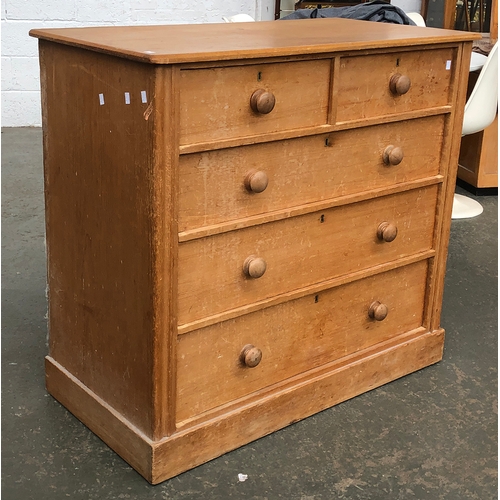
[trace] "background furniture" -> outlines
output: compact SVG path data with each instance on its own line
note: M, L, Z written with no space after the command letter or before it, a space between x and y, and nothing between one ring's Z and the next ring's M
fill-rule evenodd
M446 256L472 34L340 19L318 19L289 22L33 30L39 41L43 113L50 342L46 364L47 390L147 478L157 483L316 412L442 359L444 336L440 318Z
M467 136L481 132L495 121L497 115L498 95L498 42L493 48L488 57L482 69L470 95L467 100L464 116L462 135ZM473 217L479 215L483 210L479 202L463 195L455 194L452 215L453 219ZM479 168L481 165L481 155L478 155L478 160L475 164L476 167L472 173L479 177ZM490 159L494 162L490 168L486 167L489 172L497 168L497 164L493 158ZM465 170L459 168L459 172ZM481 167L485 168L484 163Z
M412 12L408 12L410 13L406 13L406 14L416 25L421 27L425 27L426 25L424 18L420 13Z
M498 38L498 0L444 0L444 12L443 27L446 29L457 29L490 33L493 44Z
M481 91L481 101L475 104L470 100L465 107L469 110L464 120L465 132L469 132L462 139L459 159L458 178L477 188L489 188L498 186L498 134L497 117L492 121L493 111L496 107L498 82L493 80L487 83L485 79ZM482 213L482 206L478 202L460 194L455 194L452 215L453 219L474 217ZM476 52L471 52L470 71L467 96L469 100L473 92L480 96L474 88L478 80L479 72L488 61L488 57ZM425 21L421 15L415 12L406 14L419 26L425 27ZM489 71L491 76L495 73L494 61ZM479 124L473 122L476 117L480 120ZM493 91L484 86L494 87ZM495 51L491 57L497 57ZM488 112L483 111L487 108Z
M498 114L492 124L487 127L482 131L463 137L461 145L459 160L458 178L467 183L467 189L472 190L475 194L479 194L486 189L494 188L498 188Z
M229 16L230 17L223 16L222 19L226 22L255 22L255 19L251 16L247 14L235 14L237 15Z

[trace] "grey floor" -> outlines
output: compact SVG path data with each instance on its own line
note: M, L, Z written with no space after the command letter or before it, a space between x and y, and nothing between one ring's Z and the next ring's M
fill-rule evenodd
M497 497L497 196L481 197L485 212L476 219L453 221L442 323L448 334L442 362L353 399L257 441L154 487L142 478L48 394L44 390L43 358L46 353L46 321L44 233L41 131L37 129L3 129L2 136L2 499L227 499L232 498L312 500L327 499L412 499L489 500ZM245 482L238 482L238 472L249 475Z

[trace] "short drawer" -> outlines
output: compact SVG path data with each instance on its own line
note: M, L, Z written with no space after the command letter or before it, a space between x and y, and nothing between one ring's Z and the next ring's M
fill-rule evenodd
M338 123L389 115L449 105L451 101L451 84L457 61L457 48L443 48L441 49L425 49L414 52L401 52L369 56L356 56L342 58L340 62L339 81L336 121ZM403 94L397 93L405 91L409 81L410 88Z
M276 132L311 127L326 124L330 97L331 59L241 66L184 70L180 74L180 145L215 142L226 139L254 136ZM269 95L274 96L275 102L273 109L269 111Z
M309 370L422 326L427 274L427 261L421 261L408 266L288 302L198 330L178 337L178 375L177 420L181 421ZM255 347L248 360L250 366L258 360L259 350L262 357L257 366L249 367L239 356L247 344Z
M434 222L438 188L433 185L428 187L269 223L186 242L179 245L178 312L180 325L330 279L431 249L433 245ZM395 227L398 232L394 240L388 241Z
M328 199L408 182L435 175L439 172L445 116L439 115L425 118L308 137L181 156L179 171L179 231L184 231Z

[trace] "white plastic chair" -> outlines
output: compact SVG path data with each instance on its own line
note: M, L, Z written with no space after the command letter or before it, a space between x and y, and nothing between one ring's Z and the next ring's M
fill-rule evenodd
M254 20L250 15L246 14L235 14L237 15L229 16L230 17L223 16L222 18L226 23L239 22L255 22L255 18Z
M471 72L481 70L484 65L488 57L484 55L477 52L472 52L471 54L470 69Z
M473 134L483 130L491 124L494 120L497 112L498 98L498 41L492 49L483 67L471 94L466 104L462 132L462 136ZM483 212L483 208L480 203L463 195L455 194L453 204L452 219L470 218L479 215Z
M466 103L462 133L463 136L475 133L485 129L493 122L497 111L498 91L498 67L497 44L495 44L488 57L474 52L471 53L470 71L482 70L471 95ZM464 195L455 194L453 202L452 219L472 218L483 213L483 208L480 203ZM414 21L417 26L426 27L425 21L419 13L409 12L407 16Z
M462 136L469 135L483 130L493 122L497 113L498 92L498 41L492 49L482 69L477 81L465 107L464 120L462 132Z
M424 18L419 13L415 12L410 12L408 13L405 14L418 26L421 27L426 27L426 24Z

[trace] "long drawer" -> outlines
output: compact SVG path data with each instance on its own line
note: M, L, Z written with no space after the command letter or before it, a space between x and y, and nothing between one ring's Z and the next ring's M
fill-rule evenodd
M327 199L390 186L435 175L439 172L445 116L441 115L426 118L309 137L186 155L181 155L179 171L179 232L297 206Z
M367 57L357 56L341 58L336 119L337 123L389 115L396 115L401 113L449 105L451 101L452 90L451 85L452 75L455 70L457 61L457 48L444 48L442 49L424 50L383 54ZM359 75L366 75L362 79Z
M275 132L305 128L327 124L330 98L331 59L316 60L229 67L182 70L180 86L180 145L212 142L232 138L261 135ZM252 110L251 99L258 91L265 91L266 95L260 97L262 106ZM271 93L276 101L272 110L265 109L270 103L266 99Z
M178 316L180 325L329 279L431 249L433 245L434 221L438 188L436 184L424 188L304 215L179 244Z
M178 337L177 421L181 421L306 371L419 327L422 323L427 274L427 261L420 262L313 295L307 296L195 331ZM253 346L254 351L262 353L260 363L250 368L240 356L244 346ZM386 316L370 317L370 306L385 308ZM251 365L259 359L255 356Z

